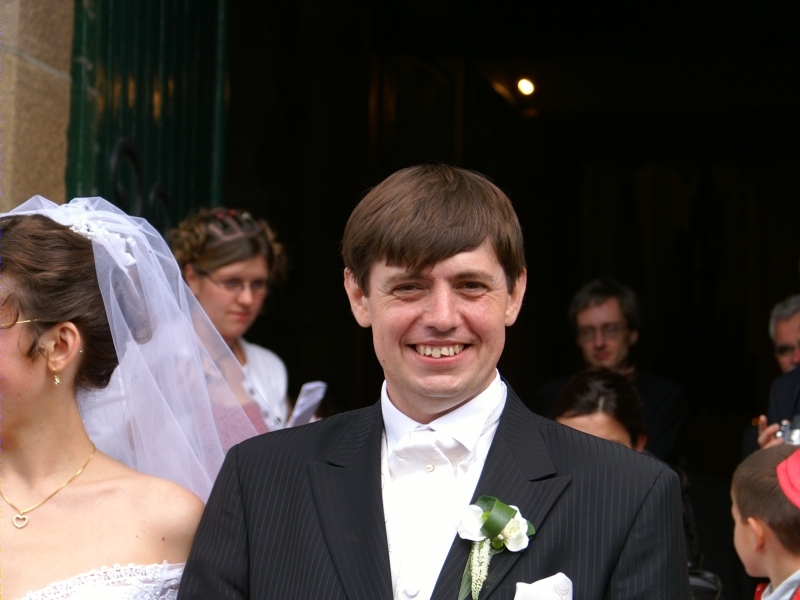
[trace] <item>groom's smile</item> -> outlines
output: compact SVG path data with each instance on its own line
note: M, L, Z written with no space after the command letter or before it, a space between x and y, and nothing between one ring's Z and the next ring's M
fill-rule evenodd
M496 366L505 346L505 329L516 321L528 281L521 228L507 195L480 174L440 163L399 170L369 191L350 215L342 241L345 290L358 325L372 329L373 343L386 380L372 405L294 429L260 436L231 449L215 485L185 570L182 600L297 598L403 599L428 600L474 594L489 597L538 597L555 586L569 594L572 579L583 597L628 600L656 597L672 600L689 598L687 563L680 530L679 481L674 472L646 456L546 420L528 410L509 384L498 377ZM304 528L304 543L273 543L293 536L311 514L314 526ZM489 563L497 542L509 552Z
M372 327L376 354L384 370L389 397L397 408L418 422L428 422L468 401L484 390L494 378L496 365L504 347L505 329L516 320L525 288L525 274L519 279L513 290L509 292L505 273L488 241L474 250L457 254L419 272L411 272L400 266L391 266L381 262L373 264L370 273L369 296L363 293L347 275L346 285L354 313L360 325Z

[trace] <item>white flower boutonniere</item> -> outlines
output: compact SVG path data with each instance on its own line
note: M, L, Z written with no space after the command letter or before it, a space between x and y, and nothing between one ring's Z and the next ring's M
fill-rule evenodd
M488 574L489 563L494 555L507 549L515 553L528 547L529 537L536 533L533 524L523 517L517 507L507 505L492 496L481 496L476 504L468 506L463 512L457 527L460 538L474 542L465 568L458 600L464 600L471 596L472 600L478 600L480 592Z

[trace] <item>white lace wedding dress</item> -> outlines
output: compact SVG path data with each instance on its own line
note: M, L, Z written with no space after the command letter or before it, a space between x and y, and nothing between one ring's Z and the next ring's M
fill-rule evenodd
M105 567L51 584L41 590L26 593L25 600L176 600L184 564L172 564L164 563L143 566L131 564L126 566L115 565L109 568Z

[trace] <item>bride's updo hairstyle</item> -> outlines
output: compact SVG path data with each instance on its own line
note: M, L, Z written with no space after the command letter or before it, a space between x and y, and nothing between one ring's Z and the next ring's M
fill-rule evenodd
M83 351L75 382L75 389L101 389L107 386L118 360L97 278L92 241L46 217L38 215L0 217L0 283L5 311L4 321L15 322L22 313L26 319L38 319L26 324L32 335L31 346L25 352L32 360L45 352L39 341L41 335L57 323L71 321L81 333Z
M247 211L217 207L203 208L195 215L183 221L169 233L170 246L182 272L189 263L199 275L207 275L222 267L260 255L266 259L268 271L268 286L284 278L286 269L286 258L283 245L276 241L275 233L264 219L256 219Z

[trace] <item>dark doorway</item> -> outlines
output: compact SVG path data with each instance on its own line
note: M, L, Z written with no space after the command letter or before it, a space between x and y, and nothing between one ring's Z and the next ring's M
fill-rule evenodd
M329 409L351 409L377 401L382 374L372 351L371 335L354 324L343 290L339 242L347 217L361 195L393 170L425 161L446 161L485 173L509 194L523 224L529 268L529 287L521 318L510 331L500 368L522 398L530 398L545 379L570 373L580 366L565 314L568 301L583 281L610 274L638 289L644 306L644 327L636 358L641 368L679 381L693 405L685 430L684 461L702 491L698 509L720 524L705 536L728 542L726 485L741 454L741 435L753 416L765 410L770 383L777 373L766 324L772 304L800 290L797 261L800 256L800 118L800 44L795 34L800 8L747 4L720 10L694 5L649 5L634 12L602 5L583 11L561 4L435 0L266 2L231 0L229 60L231 95L228 117L225 203L249 208L273 221L287 247L292 264L289 281L273 298L250 336L276 351L287 363L293 393L306 380L323 379L330 383ZM743 587L728 548L706 566L725 573L727 598L736 598ZM512 84L525 73L537 84L529 100L517 95Z

